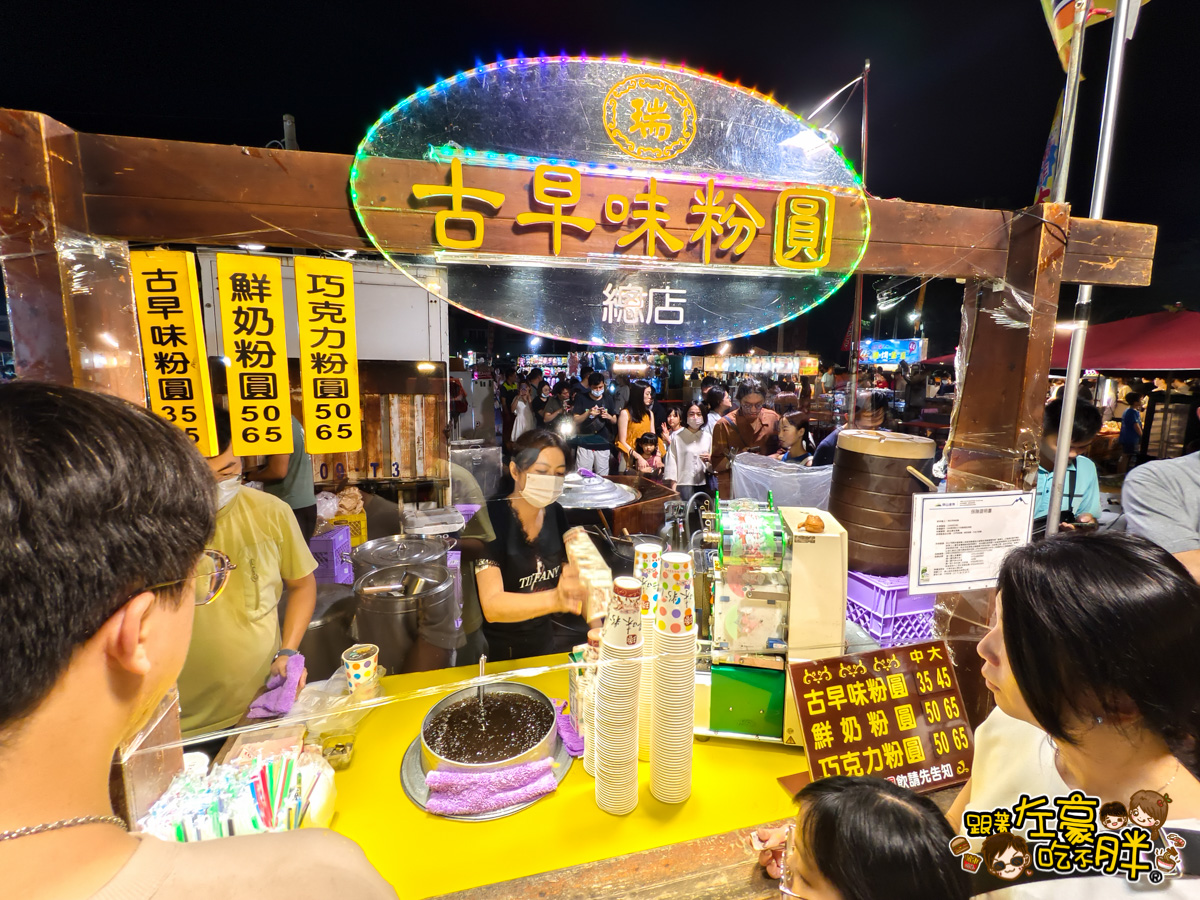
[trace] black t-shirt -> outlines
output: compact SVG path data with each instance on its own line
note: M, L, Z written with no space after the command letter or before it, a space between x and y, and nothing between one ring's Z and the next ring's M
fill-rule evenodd
M546 507L542 528L535 541L529 542L508 500L503 498L489 501L486 508L490 524L488 531L494 537L483 546L482 558L496 564L502 575L504 592L529 594L556 589L567 557L562 536L568 528L565 512L557 502ZM496 651L490 657L499 659L538 655L552 652L553 633L549 614L520 622L489 622L485 613L483 631Z
M575 443L586 444L610 444L614 437L613 423L597 415L594 419L590 417L576 424L577 437ZM599 399L592 397L590 390L584 390L575 399L572 411L576 416L589 411L597 405L612 415L616 416L615 398L606 391Z

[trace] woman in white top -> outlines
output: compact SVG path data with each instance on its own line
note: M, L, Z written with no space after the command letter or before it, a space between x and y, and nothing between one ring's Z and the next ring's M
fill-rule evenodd
M711 470L711 454L712 436L705 428L704 405L697 402L691 402L684 411L687 426L674 435L667 450L663 477L666 485L678 491L681 498L686 501L695 493L707 486L707 477Z
M729 399L726 391L720 388L712 388L706 394L704 400L708 411L705 426L706 430L711 434L713 427L732 407L732 403Z
M514 414L514 420L510 440L514 442L523 434L537 429L532 410L532 390L528 382L521 382L517 395L512 402L512 410Z
M1200 588L1173 556L1143 538L1115 532L1093 535L1071 532L1011 550L1001 567L994 625L978 646L984 679L998 707L977 730L973 774L947 816L959 831L964 811L1015 807L1021 796L1059 798L1078 790L1108 806L1127 805L1130 825L1142 824L1161 838L1143 859L1161 873L1157 854L1169 852L1169 835L1176 829L1200 829L1200 669L1195 662L1200 639ZM1142 896L1170 898L1200 896L1200 873L1188 869L1191 877L1143 875L1132 885L1123 875L1087 875L1038 881L1018 874L1011 887L995 893L1005 898L1099 898Z

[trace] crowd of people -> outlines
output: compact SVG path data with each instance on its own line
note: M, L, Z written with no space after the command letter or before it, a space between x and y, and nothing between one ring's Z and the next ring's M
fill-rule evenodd
M0 670L7 688L0 703L0 863L13 897L103 898L257 894L314 897L349 890L368 898L392 895L355 844L328 831L310 830L177 845L126 833L110 807L108 776L114 749L144 723L168 687L184 675L201 614L231 588L235 563L212 546L228 510L249 514L242 491L229 488L235 469L220 420L218 456L205 460L180 430L121 400L79 390L21 382L0 387ZM1082 454L1103 416L1086 400L1079 405L1070 439L1075 477L1063 500L1075 521L1067 532L1016 548L1003 559L990 629L978 645L979 666L997 707L976 731L972 777L945 817L930 801L883 780L863 776L822 779L801 790L796 824L782 833L764 832L762 864L786 895L816 898L962 898L980 889L949 850L968 811L1011 808L1024 796L1095 796L1114 819L1146 826L1158 854L1169 854L1168 835L1200 841L1200 680L1191 656L1200 628L1200 454L1146 463L1129 474L1124 492L1129 531L1092 533L1094 477ZM554 617L578 615L584 592L562 549L560 495L569 455L567 443L551 429L533 427L512 442L512 496L488 503L491 525L474 560L486 630L500 657L517 657L554 640ZM782 459L809 453L802 414L767 409L768 388L750 380L683 408L679 417L655 418L653 394L635 381L621 411L606 403L603 376L573 401L568 388L513 382L514 399L540 397L543 425L564 418L604 422L632 465L655 467L663 440L662 472L680 485L716 474L729 449L765 448L776 437ZM237 588L236 607L270 602L282 581L302 594L309 568L298 519L272 497L253 532L252 579ZM1132 896L1148 886L1094 873L1029 873L1027 845L1013 838L979 847L993 888L1015 897ZM1047 406L1040 455L1044 474L1060 442L1058 401ZM1196 872L1187 869L1158 886L1155 896L1193 896ZM258 583L269 559L274 569L265 598Z

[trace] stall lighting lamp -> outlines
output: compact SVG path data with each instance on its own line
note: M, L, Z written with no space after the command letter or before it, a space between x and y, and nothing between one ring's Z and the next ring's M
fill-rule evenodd
M428 373L435 371L436 367L432 362L421 362L416 365L419 372Z
M484 65L481 61L472 69L441 80L406 97L385 113L369 130L357 149L351 172L351 197L357 208L358 193L353 183L358 179L360 158L372 155L366 152L368 145L374 141L381 123L407 111L410 105L421 103L455 85L496 71L523 68L533 63L528 58L520 56L516 59L498 58L496 62ZM772 96L682 64L654 63L648 60L631 61L627 53L617 58L600 55L600 62L658 68L665 72L681 72L715 84L734 87L796 118L806 127L810 127L803 117L778 102ZM793 314L750 331L732 333L704 340L669 343L658 342L660 346L677 347L700 346L733 338L759 334L809 312L842 287L858 267L869 245L870 207L864 203L866 222L863 244L857 258L822 300L808 304ZM533 335L556 340L579 340L567 336L525 328L469 308L443 296L447 302L485 320ZM485 164L490 161L497 165L514 165L521 159L528 168L542 163L541 157L526 157L483 150L482 157ZM377 239L360 216L360 222L372 242L395 267L419 285L420 281L408 272ZM564 53L554 58L540 53L536 64L586 62L590 58L582 50L578 57ZM862 190L862 180L839 146L830 144L831 148L842 160L858 188ZM605 340L601 335L592 335L589 344L610 347L636 347L642 344ZM737 175L729 177L738 185L751 186L760 182ZM461 152L465 158L475 160L479 154L473 148L463 148ZM629 168L627 172L648 178L653 172ZM594 170L616 164L584 163L585 167ZM696 174L675 173L680 180L697 178ZM565 160L566 165L579 165L579 161ZM845 188L830 187L833 191L850 192ZM788 182L761 182L777 186ZM670 181L671 173L666 172L661 176ZM552 165L563 161L547 159ZM456 155L459 148L451 148Z
M251 242L249 243L244 243L238 244L238 248L251 252L256 252L266 250L266 244Z

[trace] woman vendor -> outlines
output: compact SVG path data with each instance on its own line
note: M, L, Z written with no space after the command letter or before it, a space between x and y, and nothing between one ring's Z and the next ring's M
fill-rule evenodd
M508 497L487 502L485 522L475 523L467 532L485 535L475 566L476 587L484 620L483 631L489 644L489 659L514 659L556 652L552 616L561 612L579 619L584 594L575 569L567 561L563 536L568 527L563 508L556 502L562 491L563 479L567 471L567 448L561 437L551 431L535 430L521 435L514 443L509 469L516 487Z
M1200 671L1195 664L1195 648L1200 629L1200 588L1178 561L1146 539L1116 532L1093 535L1071 532L1013 549L1001 565L993 626L978 646L984 679L998 706L977 730L972 776L947 815L958 832L964 811L1012 808L1023 796L1067 797L1073 790L1098 799L1102 810L1128 809L1130 823L1146 826L1155 842L1147 860L1171 851L1165 840L1174 829L1200 830ZM1196 871L1191 878L1168 877L1155 891L1145 879L1131 885L1122 875L1071 877L1051 884L1025 878L1004 892L1003 897L1095 898L1152 894L1157 897L1197 896Z

